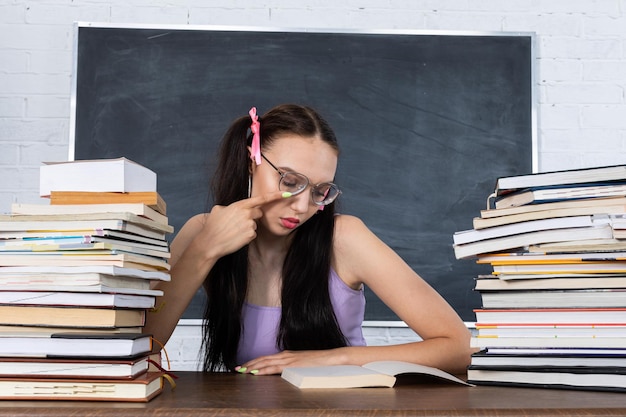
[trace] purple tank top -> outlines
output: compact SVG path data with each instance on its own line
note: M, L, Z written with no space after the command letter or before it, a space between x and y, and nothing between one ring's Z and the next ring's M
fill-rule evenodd
M281 314L281 307L274 307L260 306L244 303L242 311L242 321L243 327L237 354L237 363L242 364L249 360L265 355L273 354L280 352L275 343ZM366 342L362 333L362 323L364 318L365 304L365 298L362 290L354 290L345 284L332 268L329 279L329 292L331 301L340 329L347 340L349 346L365 346Z

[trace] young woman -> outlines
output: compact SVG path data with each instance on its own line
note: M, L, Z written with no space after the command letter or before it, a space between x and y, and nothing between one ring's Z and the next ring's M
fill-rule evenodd
M204 329L204 370L211 371L226 369L262 375L280 373L284 367L347 364L361 365L374 360L401 360L435 367L454 373L464 372L470 360L469 332L453 309L393 251L380 240L357 217L334 213L334 203L341 193L334 183L339 151L334 133L325 121L311 108L295 105L280 105L259 118L254 108L245 116L234 121L223 139L217 171L213 179L214 206L210 212L192 217L179 232L171 246L172 281L161 286L165 296L158 303L163 307L148 316L145 330L165 344L196 291L203 285L208 297ZM366 346L361 330L365 304L363 285L368 287L424 340L418 342L384 346Z

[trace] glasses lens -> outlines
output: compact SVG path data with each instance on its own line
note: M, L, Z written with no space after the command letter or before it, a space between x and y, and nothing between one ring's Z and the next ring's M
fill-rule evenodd
M279 189L282 191L287 191L293 194L297 194L303 191L307 187L308 183L308 179L304 176L300 174L291 172L287 172L282 175L279 185Z
M312 198L315 203L321 205L327 205L333 202L337 197L340 193L340 191L336 185L331 183L323 183L319 184L312 188Z

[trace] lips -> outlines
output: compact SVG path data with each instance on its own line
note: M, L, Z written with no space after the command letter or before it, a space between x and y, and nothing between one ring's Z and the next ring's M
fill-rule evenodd
M300 221L298 219L294 218L281 218L281 222L284 227L289 229L293 229L297 227Z

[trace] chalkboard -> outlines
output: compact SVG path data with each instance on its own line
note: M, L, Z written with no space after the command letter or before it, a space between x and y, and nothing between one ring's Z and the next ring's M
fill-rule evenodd
M473 309L480 307L480 297L473 289L475 276L490 271L470 260L456 260L452 248L452 233L472 228L472 218L479 214L498 177L532 172L533 160L533 34L484 34L269 30L202 27L120 27L78 23L76 33L71 144L74 159L127 157L149 167L158 173L158 189L166 201L171 224L178 230L187 218L211 207L207 186L216 161L217 143L231 121L256 106L261 114L279 103L294 102L315 107L336 130L341 149L336 181L343 190L337 211L359 217L386 243L448 300L465 321L475 321ZM367 289L367 320L397 320L396 316ZM204 297L199 291L183 318L198 318L202 316Z

